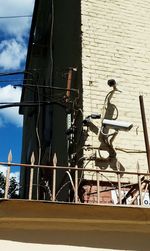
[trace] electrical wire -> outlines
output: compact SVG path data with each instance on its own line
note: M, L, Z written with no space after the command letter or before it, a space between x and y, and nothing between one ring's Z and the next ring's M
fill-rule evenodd
M73 92L77 92L78 93L79 92L78 89L72 89L74 88L70 89L61 87L54 86L44 85L38 85L38 88L45 88L57 90L62 90L67 91L68 90ZM29 86L30 87L37 87L37 85L33 84L24 84L23 87ZM60 84L59 82L58 84Z
M92 154L86 163L83 167L85 169L88 164L89 164L92 159L94 155L95 154ZM84 175L84 171L82 171L79 181L79 186L81 183ZM87 170L88 172L88 169Z
M30 17L31 19L32 15L19 15L17 16L0 16L0 19L10 19L23 18L29 18Z
M51 22L51 27L50 42L50 58L51 62L50 77L50 83L52 86L52 81L53 67L53 36L54 22L54 4L53 0L51 2L51 11L52 15Z
M50 74L50 84L52 87L52 83L53 69L53 38L54 22L54 2L55 1L51 0L51 18L52 16L51 21L51 26L50 41L50 59L51 63ZM48 159L50 162L51 152L51 142L49 142L49 146Z
M65 98L65 92L63 96L63 93L59 94L55 94L53 97L51 94L51 98L47 93L47 95L43 93L39 94L44 98L48 99L45 101L49 101L50 97L52 102L53 99L55 102L63 103L61 102L65 103L62 101L65 101L64 96ZM26 88L30 90L30 92L31 92L35 94L36 92L36 90L32 88L28 87ZM15 85L14 87L18 86L19 85ZM69 103L72 101L67 102Z
M26 74L33 75L33 73L29 71L19 71L15 72L0 72L0 77L3 76L8 76L15 75Z
M35 127L38 143L38 147L39 145L38 150L38 165L40 165L41 159L41 142L39 132L39 122L41 109L40 96L38 85L37 86L38 102L39 106L38 104L38 111L36 123L36 129ZM39 197L39 174L40 170L38 166L37 171L37 201Z
M9 82L21 82L21 84L24 80L33 81L33 79L0 79L0 83ZM23 87L23 83L21 86Z
M53 66L53 51L52 47L53 43L53 34L54 18L54 4L53 0L50 2L52 3L51 8L52 17L51 20L51 26L50 43L50 59L51 63L50 74L50 86L45 87L45 86L38 85L38 84L36 85L38 97L38 102L39 102L37 118L36 123L36 133L39 147L38 160L38 165L40 165L41 159L41 141L39 133L39 124L41 109L41 104L39 88L50 88L52 86L52 82ZM37 199L39 195L38 187L39 179L39 168L37 171ZM49 148L49 161L50 159L51 145L51 141L50 143ZM27 84L24 84L24 88L26 85Z
M61 87L54 86L44 85L38 85L39 88L43 88L52 89L56 90L61 91L61 90L66 92L68 90L72 92L74 92L79 93L78 89L69 89ZM23 87L21 88L28 87L33 87L37 88L37 85L33 84L19 84L21 85L15 84L17 85L13 85L17 87ZM9 81L7 82L11 81L9 82L13 81L11 82L15 81L13 82L18 81L23 82L23 80L18 80L20 79L16 80L11 79L13 80L9 80L5 79L7 80L0 80L0 82L5 82ZM33 79L23 79L26 80L33 81Z
M0 103L0 109L8 108L13 107L22 107L25 106L23 107L27 106L26 107L30 106L28 107L32 106L31 107L35 106L39 106L39 102L35 102L36 101L32 102L22 102L6 103ZM59 105L63 107L66 107L65 104L63 104L53 101L41 101L40 104L40 106L46 105L50 105L55 104Z

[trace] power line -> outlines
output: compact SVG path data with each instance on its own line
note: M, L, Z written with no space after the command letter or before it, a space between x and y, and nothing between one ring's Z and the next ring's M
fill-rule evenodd
M3 76L8 76L15 75L28 74L32 75L32 73L28 71L20 71L16 72L0 72L0 77Z
M9 83L14 82L21 82L21 83L26 80L29 81L33 81L33 79L3 79L1 80L0 78L0 83L4 83L11 82Z
M78 89L70 88L66 88L54 86L45 85L41 85L37 84L39 85L31 84L26 84L22 85L23 89L25 87L34 87L39 88L43 88L47 89L45 88L49 89L60 90L66 91L69 90L70 91L79 93L79 90Z
M0 109L2 109L14 107L19 107L24 106L22 107L26 107L30 106L28 107L40 106L38 105L42 106L56 104L61 106L66 107L66 104L65 103L61 103L56 101L40 101L42 102L36 101L38 102L34 101L33 102L31 101L29 102L4 102L0 103Z
M0 16L0 19L10 19L23 18L30 18L33 16L31 15L23 15L19 16Z
M41 88L53 90L68 91L75 92L79 94L79 90L78 89L70 88L66 88L55 86L46 85L32 84L15 84L12 86L16 87L29 88L27 87ZM12 82L16 83L14 82L21 82L21 83L25 80L29 81L27 80L33 81L33 79L13 79L15 80L11 79L7 80L7 79L5 80L0 80L0 83L4 83L8 81L8 82L12 83L10 82L14 83Z

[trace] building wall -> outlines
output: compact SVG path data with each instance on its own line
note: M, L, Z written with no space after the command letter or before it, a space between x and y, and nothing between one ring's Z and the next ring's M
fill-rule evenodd
M22 95L22 101L38 102L39 105L35 107L26 107L21 111L24 116L22 154L22 163L30 163L31 155L33 151L35 155L35 163L38 164L53 165L53 157L56 152L57 158L57 165L62 166L68 165L67 138L66 134L67 126L67 116L70 107L65 99L66 93L68 72L70 67L77 68L76 81L71 88L80 88L81 84L81 56L80 29L81 25L80 12L80 2L75 0L68 0L64 3L57 0L55 1L48 1L39 0L35 2L34 20L33 20L28 51L26 67L26 71L32 73L33 81L25 81L25 84L33 84L33 87L24 87ZM42 172L35 173L34 186L35 190L40 190L35 187L43 186L43 181L38 177L41 177L51 185L51 174L50 170L39 170ZM27 197L29 184L29 169L23 167L21 173L21 181L22 187L26 187L25 191L22 189L22 197ZM65 170L59 170L57 177L57 191L62 186L65 178ZM47 105L41 105L42 101L47 102ZM68 196L68 190L65 194L65 201ZM38 191L34 193L37 197ZM74 100L76 97L70 97Z
M81 0L82 38L82 56L83 78L83 111L84 117L94 112L101 113L105 118L104 100L106 95L111 89L107 84L108 79L115 79L118 84L118 89L122 92L116 92L110 102L115 105L118 111L118 119L131 122L133 123L133 127L130 132L119 132L114 142L114 146L121 149L117 151L117 156L115 160L107 161L100 161L97 165L101 168L106 168L117 169L116 163L118 159L121 170L132 171L136 170L137 161L139 161L141 170L147 171L147 162L145 153L140 153L145 150L144 138L141 118L139 100L139 95L143 95L145 104L148 129L150 132L150 114L149 109L150 101L149 97L150 93L150 42L150 0L143 1L139 0L132 1L128 0ZM98 135L90 131L87 143L97 147L101 145ZM90 151L85 151L85 155L90 156L95 153L95 149ZM97 123L93 120L92 122L100 128L101 123L100 119ZM133 153L123 152L126 148ZM111 111L107 118L112 118ZM91 163L95 166L95 162L90 162ZM133 178L128 178L129 182Z

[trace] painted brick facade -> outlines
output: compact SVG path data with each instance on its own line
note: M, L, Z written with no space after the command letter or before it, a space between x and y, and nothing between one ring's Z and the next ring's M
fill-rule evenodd
M130 132L119 132L114 142L114 147L121 149L117 151L117 159L121 164L122 170L129 171L135 171L138 160L142 171L147 171L147 162L145 153L139 151L145 151L145 146L141 118L139 100L139 95L142 94L144 98L148 128L150 135L150 113L149 109L150 103L150 0L133 0L81 0L82 28L82 57L83 91L83 107L84 117L94 112L103 113L103 109L105 96L111 89L107 84L108 79L115 79L118 84L118 88L122 92L116 92L111 101L117 108L119 113L118 120L128 121L133 123L133 127ZM89 132L87 144L98 147L100 143L96 134ZM101 168L110 168L109 164L101 162L100 165ZM95 149L90 151L85 151L85 154L90 156L95 153ZM125 153L123 149L127 149L134 153ZM100 121L92 121L96 124L100 126ZM115 164L110 167L116 169ZM96 164L93 161L93 166Z

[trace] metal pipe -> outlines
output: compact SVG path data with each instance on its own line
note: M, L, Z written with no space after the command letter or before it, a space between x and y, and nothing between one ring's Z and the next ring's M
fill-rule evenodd
M8 199L8 195L10 183L10 167L9 165L7 169L6 180L5 189L5 193L4 198L7 199Z
M57 161L57 157L56 153L54 153L53 160L53 173L52 188L52 201L54 202L56 198L56 173Z
M99 206L100 200L100 190L99 177L99 172L96 173L97 179L97 203Z
M79 167L75 166L76 170L75 171L75 203L79 202L78 201L78 168Z
M141 113L143 128L145 142L146 150L147 158L148 166L148 170L150 173L150 150L149 141L147 127L145 112L143 97L141 94L139 97L140 105Z
M70 68L68 74L67 85L67 89L66 96L69 97L70 97L70 91L71 87L72 77L73 70L74 69Z
M56 168L54 168L53 171L53 180L52 193L52 201L55 202L56 194Z
M29 200L32 200L33 184L33 179L34 173L34 169L32 166L30 172L30 176L29 189Z
M118 190L119 202L120 206L122 204L122 200L121 191L121 184L120 175L118 172L117 176L118 184Z
M118 189L118 196L119 200L118 202L121 206L122 202L122 198L121 187L121 178L120 173L117 173ZM117 161L117 170L120 170L120 163L121 162Z
M139 174L140 170L139 164L138 162L137 169L138 175L138 179L139 193L139 205L143 205L142 194L142 187L141 184L142 186L141 181L141 175Z
M71 87L73 76L73 72L76 72L77 70L77 68L74 68L70 67L68 72L67 85L67 89L66 87L67 90L66 95L69 99L71 91L72 90L77 90L75 89L71 89Z

